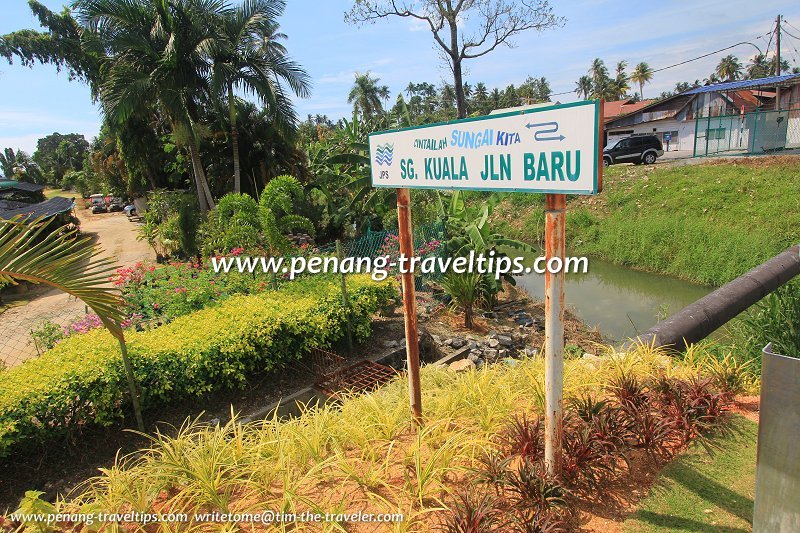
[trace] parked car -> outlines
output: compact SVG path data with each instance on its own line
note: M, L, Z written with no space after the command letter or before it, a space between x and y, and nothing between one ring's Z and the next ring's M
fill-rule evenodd
M118 197L112 197L109 203L109 207L108 208L109 212L116 212L123 211L125 204L122 198Z
M658 157L662 156L664 152L661 142L656 135L640 135L621 139L608 145L603 152L603 163L605 167L613 164L629 162L636 164L654 164Z
M94 194L90 196L91 213L98 213L107 212L106 201L104 195L100 194Z

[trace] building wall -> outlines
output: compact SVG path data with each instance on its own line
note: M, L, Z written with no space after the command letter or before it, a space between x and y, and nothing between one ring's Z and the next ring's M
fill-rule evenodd
M679 121L674 119L666 119L653 122L636 124L631 126L625 126L610 128L607 131L609 143L617 139L633 135L655 134L661 139L665 149L667 148L663 138L664 132L671 132L672 136L669 147L670 151L683 150L693 150L694 130L695 126L694 121L688 122Z

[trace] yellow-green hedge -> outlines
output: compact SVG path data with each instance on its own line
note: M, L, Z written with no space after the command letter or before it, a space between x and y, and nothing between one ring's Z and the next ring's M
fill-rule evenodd
M328 346L345 334L345 317L338 278L316 277L285 284L278 290L257 295L231 297L220 304L179 318L168 324L149 331L127 333L126 337L134 371L142 390L142 405L146 409L180 398L202 395L213 390L241 386L252 372L273 370L299 358L311 346ZM39 357L0 374L0 457L20 443L46 439L82 424L108 424L120 420L130 406L118 343L104 330L70 337ZM355 336L362 340L369 335L371 316L397 294L392 282L374 282L367 276L350 276L348 282Z

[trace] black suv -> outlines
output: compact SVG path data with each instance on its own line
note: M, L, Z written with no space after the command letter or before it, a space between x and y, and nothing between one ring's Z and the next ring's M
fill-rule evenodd
M613 164L629 162L636 164L654 164L657 158L663 155L664 151L660 140L655 135L643 135L624 138L611 143L603 150L603 162L605 167Z

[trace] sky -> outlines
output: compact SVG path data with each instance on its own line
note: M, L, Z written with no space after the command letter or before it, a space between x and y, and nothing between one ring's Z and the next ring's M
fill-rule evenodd
M502 47L483 57L465 62L465 80L472 84L482 81L490 88L522 83L529 76L546 76L554 92L574 91L576 79L585 74L593 58L600 57L612 71L618 60L627 60L629 68L643 60L656 70L743 41L751 41L764 51L777 14L783 15L789 31L800 38L800 4L795 0L712 0L634 1L553 1L555 13L567 19L563 26L543 32L529 31L515 38L513 48ZM439 84L450 79L450 73L441 60L428 29L407 19L394 18L362 26L346 25L343 15L353 0L288 0L286 11L280 21L290 56L306 69L314 83L311 98L296 100L297 115L326 114L334 120L352 113L347 97L356 72L369 72L392 90L392 100L412 81ZM48 66L35 65L32 69L0 60L0 146L34 152L37 139L53 132L82 134L89 139L98 133L101 121L100 107L92 103L89 88ZM757 52L752 46L743 45L729 51L658 73L643 90L646 98L674 88L676 82L701 80L710 74L721 57L732 52L745 63ZM1 34L24 28L39 28L25 0L2 0ZM800 40L784 35L781 53L793 66L800 66ZM65 0L43 0L49 8L60 12ZM561 102L574 101L574 93L552 97Z

